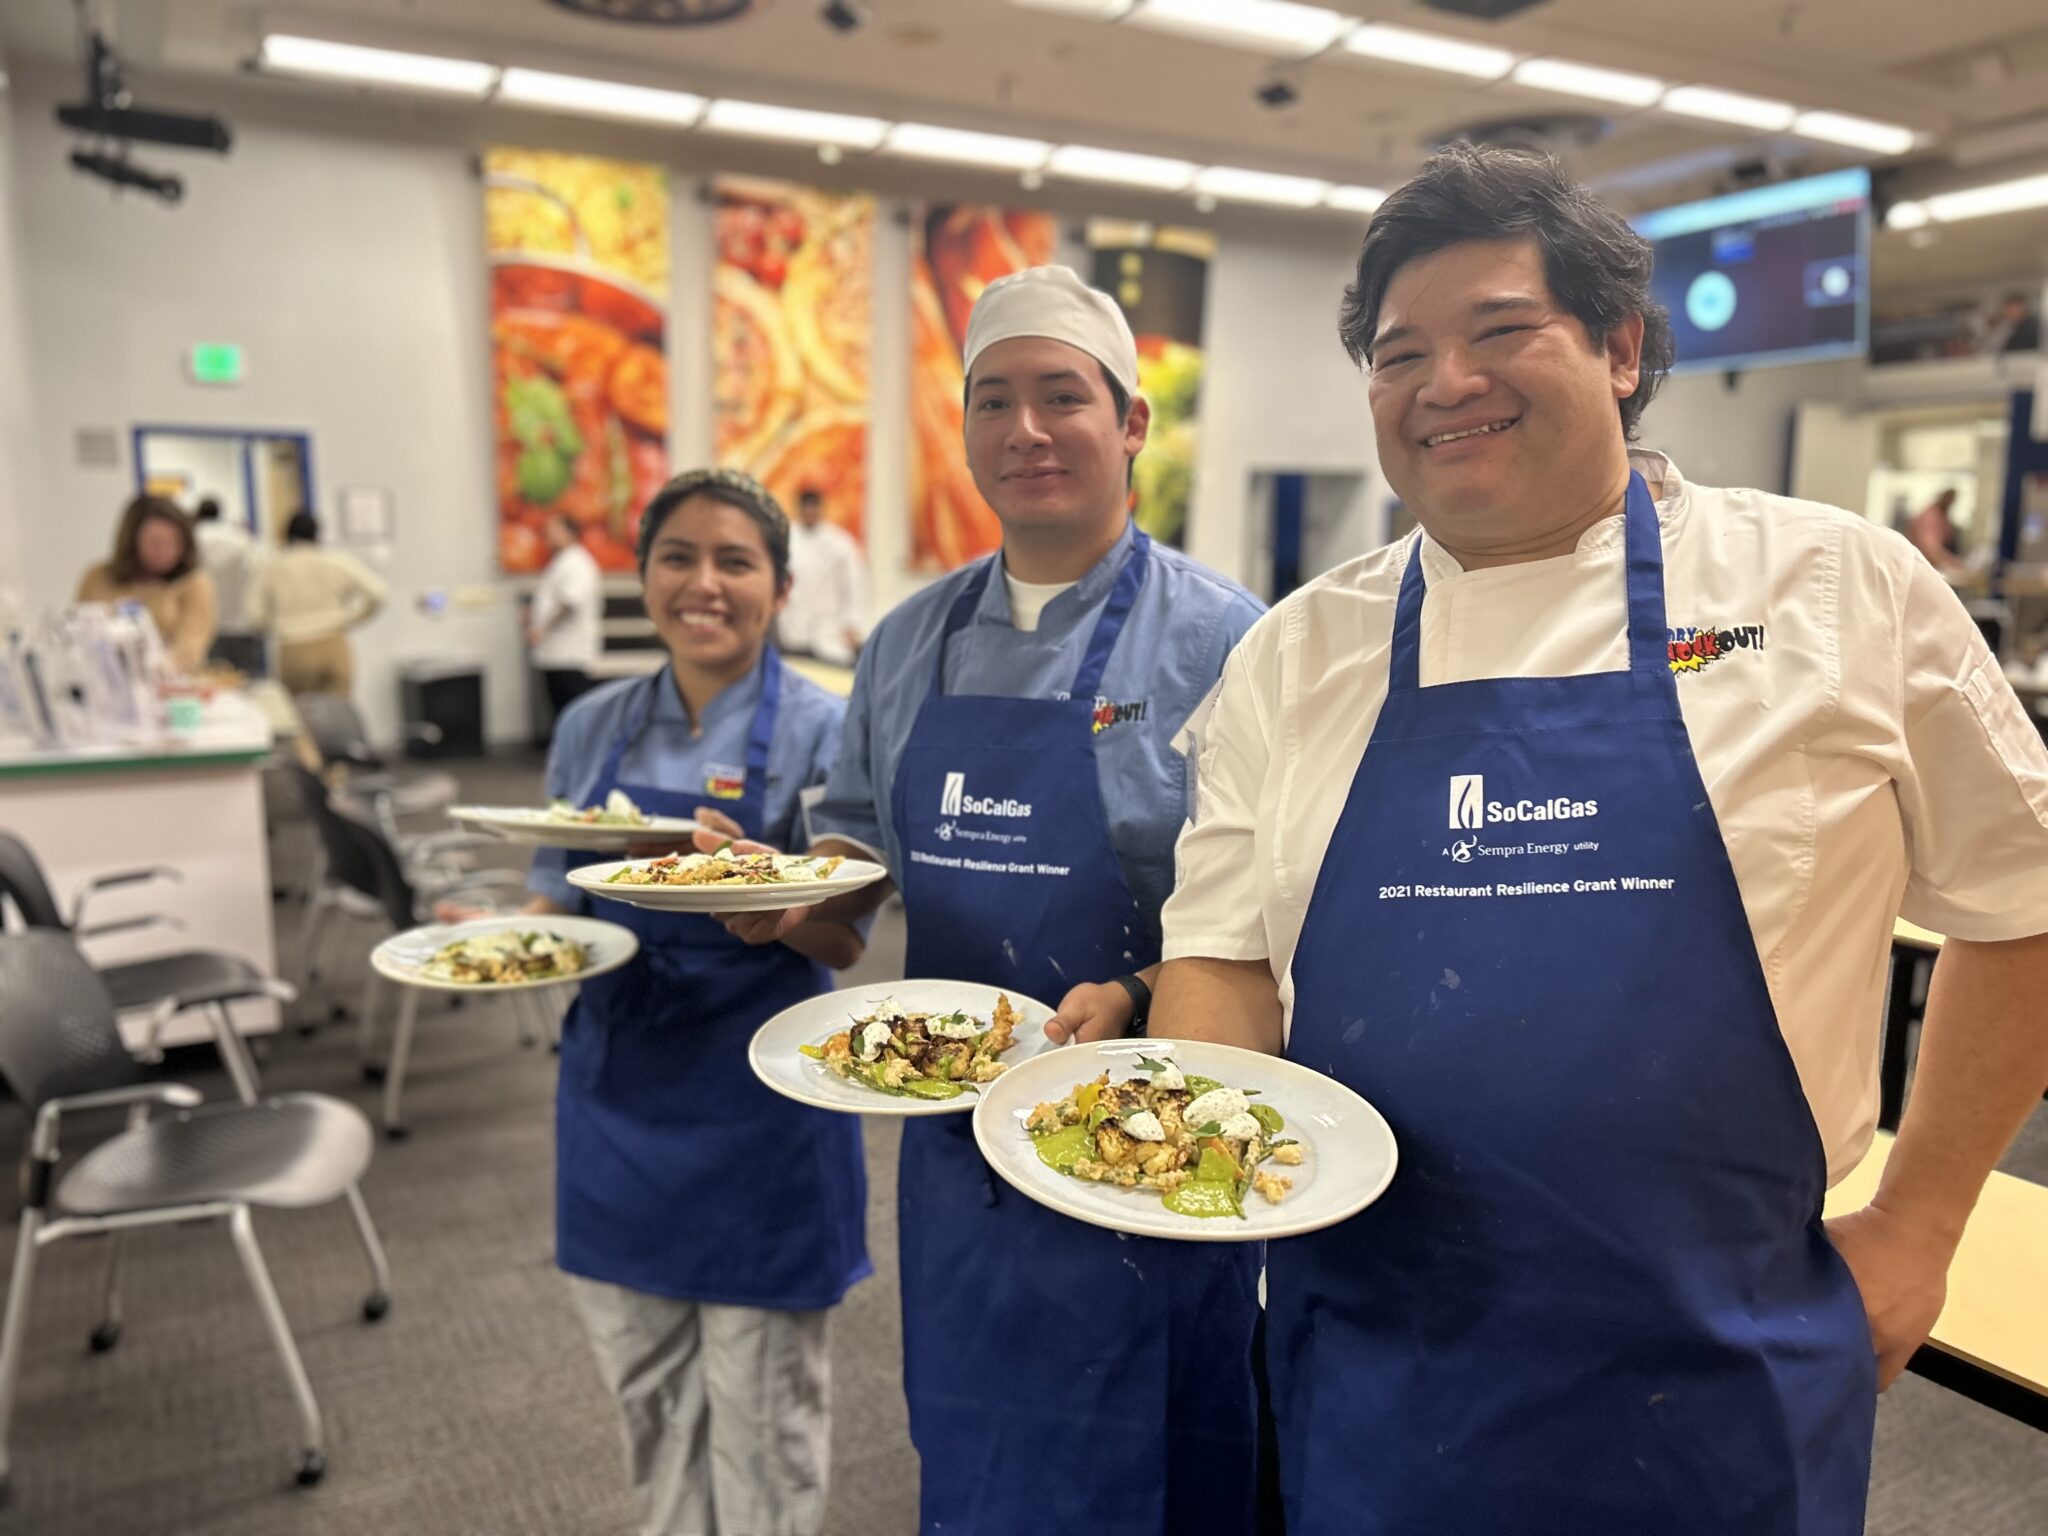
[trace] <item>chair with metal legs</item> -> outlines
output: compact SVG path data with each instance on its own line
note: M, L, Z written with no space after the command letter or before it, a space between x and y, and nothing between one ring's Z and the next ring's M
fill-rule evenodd
M287 1377L301 1421L296 1480L310 1486L325 1473L325 1442L320 1410L254 1234L251 1207L303 1208L349 1197L370 1162L374 1141L369 1122L353 1105L322 1095L288 1093L251 1104L202 1105L200 1095L186 1085L146 1080L121 1040L110 993L66 934L40 929L0 936L0 1073L32 1117L20 1230L0 1333L0 1500L12 1470L8 1447L38 1262L43 1249L66 1238L217 1219L225 1222ZM131 1126L60 1171L60 1128L79 1111L128 1107ZM176 1111L151 1119L152 1104Z
M157 1039L166 1022L188 1009L203 1009L224 1067L241 1102L254 1105L259 1097L257 1066L246 1040L234 1026L228 1004L264 997L285 1005L298 995L289 984L264 975L242 957L221 952L189 950L93 969L108 991L117 1013L150 1008L143 1059L161 1060ZM28 927L58 930L74 941L147 923L147 918L87 927L77 924L93 892L152 879L178 877L174 870L155 868L98 877L81 891L68 922L58 906L39 862L24 841L0 830L0 895L11 899ZM346 1192L375 1281L363 1304L364 1316L373 1321L387 1314L392 1296L388 1265L376 1229L358 1189L351 1185ZM118 1293L119 1236L110 1239L107 1315L91 1339L96 1352L112 1348L120 1336Z

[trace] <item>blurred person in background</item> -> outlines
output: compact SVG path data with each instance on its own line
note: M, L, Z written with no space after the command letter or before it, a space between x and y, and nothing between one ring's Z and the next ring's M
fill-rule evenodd
M111 558L90 567L79 580L75 601L114 604L126 601L138 602L151 614L176 670L186 673L196 670L208 653L217 628L217 601L214 581L204 568L190 518L164 497L138 495L127 505L117 529Z
M203 568L215 585L218 613L218 632L213 648L216 656L248 671L257 670L261 663L260 636L251 626L248 616L248 593L254 574L266 553L247 529L223 518L218 498L204 497L194 511L195 531Z
M595 558L582 544L578 524L566 514L558 513L548 518L544 534L552 556L533 593L526 632L533 665L542 673L553 721L558 721L570 703L591 685L591 671L602 650L603 579Z
M320 547L318 518L304 509L293 514L286 527L284 548L255 575L248 598L249 620L256 628L274 630L279 641L278 676L289 692L351 694L354 662L346 634L376 614L388 599L387 583L350 554Z
M866 607L866 571L861 547L845 529L825 519L823 496L808 487L800 493L797 518L790 532L790 567L793 580L789 601L778 622L778 635L785 649L839 665L851 665L860 646Z
M2027 295L2020 292L2008 293L1989 317L1978 350L1985 355L2033 352L2040 350L2040 321Z
M1937 497L1908 521L1905 531L1910 541L1938 570L1946 574L1963 572L1966 567L1960 556L1960 532L1952 519L1952 510L1957 499L1957 492L1953 487L1942 490Z

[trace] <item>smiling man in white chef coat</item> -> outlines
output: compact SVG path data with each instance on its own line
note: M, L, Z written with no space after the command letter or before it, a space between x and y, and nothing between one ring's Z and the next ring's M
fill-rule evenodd
M1549 161L1460 145L1441 154L1375 213L1341 319L1342 342L1365 367L1382 467L1421 531L1311 583L1257 625L1232 656L1198 740L1198 813L1182 839L1151 1031L1280 1052L1357 1087L1389 1116L1401 1148L1390 1192L1350 1223L1270 1246L1269 1352L1290 1536L1453 1531L1849 1536L1861 1531L1875 1398L1933 1326L1955 1244L1984 1179L2048 1078L2048 756L1962 607L1906 541L1851 514L1762 492L1701 487L1629 440L1672 355L1669 325L1648 294L1649 246ZM1872 1206L1823 1226L1822 1195L1868 1148L1875 1117L1880 1005L1892 920L1899 913L1950 936L1930 1000L1913 1101Z

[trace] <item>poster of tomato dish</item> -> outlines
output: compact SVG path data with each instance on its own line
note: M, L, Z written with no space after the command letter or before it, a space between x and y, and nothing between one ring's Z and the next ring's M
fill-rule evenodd
M832 194L781 182L723 176L714 183L717 260L714 272L714 455L719 466L743 469L759 478L793 515L801 492L814 489L824 500L824 514L864 543L875 203L869 196Z
M544 522L556 512L572 517L602 570L631 572L639 509L668 476L666 320L670 259L667 173L658 166L534 150L493 148L483 158L487 243L491 275L492 394L501 568L511 574L539 572L547 563Z
M1053 261L1058 229L1053 214L980 205L934 205L922 209L913 226L910 504L912 517L911 560L915 570L948 571L995 549L1001 541L1000 525L974 484L963 455L963 347L969 315L981 291L995 279L1029 266Z
M1180 548L1185 544L1197 460L1199 404L1204 365L1203 334L1208 270L1215 252L1215 236L1205 231L1096 219L1087 224L1091 284L1115 298L1129 321L1137 344L1139 389L1152 410L1147 445L1134 463L1133 508L1140 526L1154 538Z

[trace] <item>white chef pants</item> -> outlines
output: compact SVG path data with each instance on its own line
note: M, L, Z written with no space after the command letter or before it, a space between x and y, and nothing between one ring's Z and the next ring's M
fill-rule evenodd
M572 1294L595 1349L601 1373L622 1409L630 1476L645 1536L819 1536L823 1532L829 1461L829 1362L826 1311L778 1311L675 1300L571 1275Z

